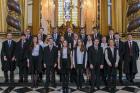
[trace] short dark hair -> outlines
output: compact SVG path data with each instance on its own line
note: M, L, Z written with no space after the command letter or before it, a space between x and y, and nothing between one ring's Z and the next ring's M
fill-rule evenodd
M44 32L44 28L41 27L40 30L41 28Z
M21 33L21 36L26 36L25 33Z
M130 33L126 34L129 35L133 35Z
M119 35L118 31L117 33L116 31L115 35Z

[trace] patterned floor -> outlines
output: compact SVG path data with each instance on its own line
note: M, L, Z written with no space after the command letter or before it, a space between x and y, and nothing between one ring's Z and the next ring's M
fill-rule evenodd
M29 87L14 87L10 86L12 87L1 87L0 89L0 93L46 93L45 89L43 87L39 87L35 89L33 89ZM115 93L140 93L140 86L117 86L117 89ZM69 89L69 93L89 93L89 88L87 87L82 88L80 91L76 90L76 87L70 87ZM50 87L49 89L49 93L62 93L62 91L61 87L58 86L57 88ZM95 93L111 93L109 92L103 87L100 88L102 89L94 92Z

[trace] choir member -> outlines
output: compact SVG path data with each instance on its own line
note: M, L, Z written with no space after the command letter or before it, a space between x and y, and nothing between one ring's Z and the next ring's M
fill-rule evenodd
M64 36L61 36L59 42L58 46L58 50L59 50L63 47L63 43L65 40Z
M53 39L51 38L49 38L48 47L47 45L44 49L44 56L43 60L44 62L44 66L46 69L46 81L45 86L47 91L50 83L50 73L53 72L54 74L52 74L52 77L51 77L53 81L52 84L53 82L53 86L56 86L55 82L55 72L54 69L57 65L58 51L57 47L55 46L54 45Z
M68 93L68 89L69 75L70 70L71 66L71 51L68 47L67 41L64 41L63 43L63 47L59 50L58 55L58 69L62 70L61 71L61 73L62 85L63 93Z
M28 82L28 65L29 67L28 63L29 65L28 52L29 52L28 47L29 47L27 42L26 39L26 35L25 34L21 34L21 39L17 42L16 51L16 55L17 65L19 68L19 82Z
M107 42L111 39L115 40L114 39L114 30L112 29L110 29L108 35L106 36Z
M67 40L69 48L72 49L73 47L73 33L71 28L68 28L66 33L64 34L65 40Z
M73 44L72 43L73 47L74 49L77 45L77 44L79 37L77 33L74 33Z
M97 28L93 28L93 33L92 38L93 42L97 37L99 40L100 42L102 38L102 35L98 32Z
M12 38L12 33L8 33L7 36L7 40L2 43L1 58L2 66L2 70L4 73L5 82L6 84L9 80L9 78L10 78L10 82L14 82L14 71L16 67L16 63L15 62L16 60L15 55L16 47L16 43ZM8 75L8 71L10 71L10 77Z
M111 39L109 41L109 46L105 51L105 57L108 67L108 74L107 83L108 81L107 87L109 91L114 92L116 89L116 85L117 71L118 66L119 62L119 52L117 48L115 46L114 41L115 40Z
M45 42L47 36L48 35L44 34L44 28L40 28L39 33L42 41Z
M124 67L124 72L126 75L127 80L131 82L132 83L134 83L134 81L133 81L137 72L138 72L136 60L137 61L139 57L139 49L138 44L134 41L133 40L132 35L130 34L128 34L128 39L125 43L124 45L125 49L124 56L124 65L123 69Z
M39 45L38 38L37 36L33 36L33 38L30 50L29 58L30 64L29 64L31 73L32 85L31 87L35 88L33 87L37 88L38 86L37 81L39 73L43 72L42 71L42 66L43 54L43 50L41 46Z
M101 71L102 80L103 80L106 87L107 83L107 79L106 81L107 77L108 72L107 74L108 69L107 68L107 64L104 56L103 58L104 60L103 65L104 63L104 67ZM103 36L102 39L101 46L103 50L103 57L105 54L105 50L108 46L107 39L106 41L106 36Z
M31 30L29 29L28 28L25 32L27 43L28 41L28 45L31 45L32 39Z
M77 76L77 82L76 80L77 89L81 89L82 88L83 76L84 68L86 68L87 60L87 54L86 49L84 45L84 42L83 41L79 39L77 43L77 46L74 48L73 53L73 65L76 70Z
M91 75L90 70L89 60L87 59L86 72L87 79L87 83L90 84L90 78L91 80L90 75L91 77L90 73ZM87 37L86 48L87 52L89 50L87 49L93 45L92 37L93 36L89 35Z
M99 45L99 39L96 38L94 41L94 46L93 44L90 48L89 46L88 53L88 59L90 64L91 74L91 90L89 91L93 92L95 90L94 87L96 86L99 91L100 87L100 81L101 83L100 78L100 70L103 69L103 50Z
M85 46L87 41L87 36L84 29L81 29L80 34L80 38L84 43Z
M122 71L123 73L123 64L124 50L124 43L121 41L119 33L115 33L115 37L114 35L115 39L115 47L118 48L120 58L118 66L119 74L119 81L122 85L123 84L122 75L123 75Z
M53 41L54 41L57 47L58 47L59 42L60 38L60 34L58 32L57 28L55 28L52 34Z

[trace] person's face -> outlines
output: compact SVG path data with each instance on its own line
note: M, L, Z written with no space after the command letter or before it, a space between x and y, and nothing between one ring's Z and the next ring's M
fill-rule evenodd
M106 37L103 37L102 39L102 43L106 43Z
M110 30L109 34L111 35L115 34L113 32L113 30Z
M23 40L27 39L26 38L26 36L22 35L21 38Z
M8 34L7 35L7 39L10 40L12 39L12 34L10 33Z
M62 36L60 40L63 41L64 41L64 37Z
M115 37L116 40L119 40L120 38L119 34L116 34Z
M25 32L29 35L30 34L30 30L28 30Z
M88 35L87 38L89 40L91 40L91 36Z
M49 44L52 45L53 45L53 39L49 39Z
M85 34L85 30L83 28L81 31L81 34Z
M34 37L33 39L33 43L37 43L38 40L37 37Z
M72 31L71 28L68 28L68 32L71 32Z
M43 29L40 29L39 33L41 33L39 34L43 33Z
M54 33L57 33L57 29L54 29Z
M94 42L95 46L98 46L99 42L100 41L96 39Z
M63 44L64 47L67 47L67 41L64 41Z
M110 40L109 43L110 46L114 46L114 41L112 40Z
M78 39L78 35L76 34L74 34L74 39Z
M128 35L128 40L131 41L132 39L132 35Z
M96 31L98 30L94 29L94 34L98 32Z
M78 46L81 46L82 45L82 41L80 40L78 40Z

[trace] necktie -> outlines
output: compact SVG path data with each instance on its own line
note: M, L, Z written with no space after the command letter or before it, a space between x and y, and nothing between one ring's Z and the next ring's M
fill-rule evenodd
M10 48L11 45L11 41L9 39L8 44Z
M116 41L116 47L119 48L119 41Z
M132 56L132 42L129 43L129 44L130 56Z

